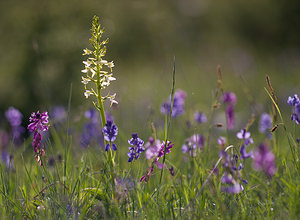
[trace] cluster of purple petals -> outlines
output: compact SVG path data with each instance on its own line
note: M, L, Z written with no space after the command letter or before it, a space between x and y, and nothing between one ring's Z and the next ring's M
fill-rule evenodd
M195 134L193 135L184 142L186 143L182 146L182 150L184 154L185 153L189 152L190 156L195 157L197 155L197 151L201 150L203 148L205 140L204 136L197 134Z
M129 157L128 162L132 162L134 159L138 159L140 154L140 153L144 152L145 148L144 147L144 141L138 137L137 133L132 133L132 137L128 142L131 146L129 148L130 152L128 154Z
M240 170L243 169L243 165L239 160L239 156L235 154L231 157L228 155L226 151L222 150L220 152L220 157L222 157L223 166L224 170L224 174L221 179L221 181L223 184L221 188L221 191L233 194L234 193L240 193L244 189L241 183L248 184L247 180L242 179L241 176Z
M43 165L42 162L41 157L44 156L45 152L41 147L42 136L41 133L47 131L49 127L48 114L47 112L41 113L38 110L37 113L33 112L30 117L29 121L32 122L28 125L28 129L30 132L34 132L33 136L33 140L32 145L34 149L35 154L35 158L38 163L42 166Z
M245 189L241 183L245 184L249 184L247 180L241 178L241 175L240 170L244 167L242 163L239 160L239 156L235 154L234 155L230 157L227 153L226 151L222 150L220 152L220 157L222 157L223 161L224 174L221 179L221 181L223 184L221 188L221 191L233 194L234 193L239 193ZM245 159L249 158L252 154L252 152L246 155L246 153L240 152L241 154L240 159ZM241 151L243 151L243 147L242 146Z
M174 94L173 108L172 111L172 117L176 118L179 115L184 113L184 106L186 94L183 90L176 90ZM170 114L171 110L171 97L169 97L169 101L166 102L162 104L161 109L161 111L164 115L165 113L165 109L167 110L167 114Z
M253 165L254 169L263 171L269 176L271 176L275 174L276 170L275 157L273 153L268 149L268 145L266 144L261 144L258 148L254 153Z
M150 166L152 167L148 168L146 174L140 178L139 182L143 182L144 181L146 183L149 181L150 177L151 176L154 169L154 166Z
M231 92L225 92L222 97L221 100L225 105L226 103L226 110L225 110L227 122L227 126L228 130L232 130L234 126L235 119L235 115L234 106L236 103L236 97L235 93Z
M14 143L16 143L18 145L22 143L22 138L25 131L25 128L21 125L23 116L21 112L13 107L9 107L9 108L5 113L6 118L10 124L12 128L12 136Z
M108 151L110 148L111 145L112 150L116 151L117 149L117 147L115 143L111 143L114 142L118 133L118 129L116 125L112 121L108 120L106 124L102 131L104 135L104 139L109 142L105 147L105 151Z
M287 103L292 106L293 106L293 113L291 115L291 119L293 122L294 120L296 124L300 124L300 99L299 99L297 94L296 94L292 97L288 97Z
M85 148L91 144L94 139L98 145L99 144L102 146L104 146L104 142L103 137L101 134L101 129L99 123L98 116L97 112L93 109L89 109L84 114L86 119L88 120L84 125L83 131L81 135L81 147L84 148Z
M150 137L148 141L145 145L145 150L146 148L145 155L148 160L151 159L152 159L157 156L159 151L161 147L161 143L159 139L154 140L154 138Z
M205 114L198 111L197 110L194 114L194 118L195 122L196 122L200 124L201 123L205 123L207 120L207 118Z

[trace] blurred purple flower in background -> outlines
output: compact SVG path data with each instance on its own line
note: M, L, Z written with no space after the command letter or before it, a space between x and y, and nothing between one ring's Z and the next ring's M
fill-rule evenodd
M50 116L51 121L54 125L56 124L63 123L65 122L67 117L67 113L64 107L62 106L57 106L53 107L49 113L49 118Z
M300 99L299 99L297 94L296 94L292 97L288 97L287 103L292 106L293 106L293 110L291 111L293 111L291 115L291 119L293 122L294 120L296 124L300 124Z
M146 152L145 150L145 155L148 160L151 159L152 159L157 156L159 151L161 147L161 141L157 139L155 141L154 138L150 137L148 141L145 145Z
M23 140L22 139L23 135L25 132L25 128L21 125L23 116L21 112L13 107L9 107L9 108L5 113L6 118L10 124L12 128L11 132L12 138L15 144L19 145L21 144Z
M260 118L259 123L259 132L264 133L268 131L272 128L272 123L271 116L269 114L265 113L263 113Z
M253 161L253 165L254 169L263 171L269 176L271 176L275 174L276 170L275 157L273 153L268 149L268 145L264 143L263 145L262 143L254 153Z
M186 94L183 90L176 90L174 94L173 108L172 111L172 117L176 118L179 115L184 113L184 105ZM167 113L170 114L171 110L171 96L170 96L168 101L162 104L161 107L161 113L165 114L165 109L167 109Z
M104 139L109 142L105 147L105 151L108 151L110 148L111 145L112 150L116 151L117 149L117 147L115 143L111 143L114 142L118 133L118 129L116 125L112 121L108 120L106 124L102 131L104 135Z
M5 113L5 115L7 119L12 127L16 127L21 125L23 116L20 111L16 109L13 107L9 107L9 108Z
M81 146L82 148L86 148L88 146L94 141L96 142L96 145L104 146L104 139L102 134L100 125L99 123L97 111L91 108L84 113L85 117L88 121L84 124L83 131L81 135Z
M200 123L205 123L207 120L207 118L205 114L198 111L197 110L194 114L194 118L195 122Z
M130 152L128 154L129 157L128 162L132 162L134 159L138 159L140 154L140 153L144 152L145 149L143 145L144 145L144 141L138 137L137 133L132 133L132 138L127 142L132 146L130 147L129 148Z

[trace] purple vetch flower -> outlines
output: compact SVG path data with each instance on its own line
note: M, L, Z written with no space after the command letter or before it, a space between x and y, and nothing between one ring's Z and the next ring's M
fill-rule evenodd
M217 141L220 147L224 148L226 144L226 138L221 136L221 137L218 138Z
M291 111L293 111L291 115L291 119L293 122L294 120L296 124L300 124L300 99L299 99L297 94L296 94L292 97L288 97L287 103L292 106L293 106L293 110Z
M291 116L291 120L293 120L297 123L295 124L300 124L300 104L296 104L298 105L295 105L294 110L294 112Z
M184 113L184 105L186 94L183 90L176 90L174 94L173 108L172 111L172 117L176 118L179 115ZM170 99L166 102L162 104L161 109L161 113L165 114L165 109L167 109L167 113L170 114L171 110L171 97L168 98Z
M161 146L161 144L160 140L156 139L155 141L154 138L150 137L148 141L145 145L145 150L146 148L145 155L148 160L151 159L152 159L157 156Z
M242 145L240 151L240 156L242 159L246 159L250 157L252 157L253 152L251 150L248 154L246 151L245 145Z
M292 97L289 96L287 102L289 105L294 106L300 104L300 99L299 99L297 94L293 94L295 95Z
M207 118L205 114L198 111L197 110L194 114L194 118L195 122L200 123L205 123L207 120Z
M254 153L253 164L254 169L263 171L269 176L271 176L275 174L276 170L275 157L273 153L268 149L268 145L264 143L263 145L262 143Z
M244 144L247 146L253 143L253 139L251 137L251 133L246 131L246 129L242 129L241 131L236 134L237 138L243 140L244 140Z
M104 139L109 142L105 147L105 151L108 151L110 148L111 145L112 150L116 151L117 149L117 147L115 143L111 143L114 142L118 133L118 129L116 125L112 122L114 121L107 121L106 125L105 126L102 131L104 135Z
M195 134L190 137L191 138L186 139L185 143L182 147L183 154L184 153L189 152L190 155L194 157L196 156L197 152L198 151L202 149L204 145L204 140L205 142L204 136L197 134Z
M147 171L145 175L141 177L139 181L140 183L144 181L146 184L148 182L152 173L154 169L154 168L152 165L151 167L147 169Z
M132 146L130 147L129 148L130 152L128 154L129 157L128 162L132 162L134 159L138 159L140 154L140 153L144 152L145 149L143 145L144 145L144 141L138 137L137 133L132 133L132 138L127 142Z
M47 131L49 127L48 114L47 112L41 113L38 110L37 113L33 112L30 117L29 121L31 122L28 126L28 128L30 132L34 132L32 145L34 149L35 154L35 158L38 163L39 161L39 163L42 167L43 165L41 158L43 155L44 157L45 152L43 148L41 148L41 143L42 137L41 132L43 132Z
M21 125L23 116L21 112L13 107L9 107L9 108L5 113L5 115L7 119L12 127L17 127Z

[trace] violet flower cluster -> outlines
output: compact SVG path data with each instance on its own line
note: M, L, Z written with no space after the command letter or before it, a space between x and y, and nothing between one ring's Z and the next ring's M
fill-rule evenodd
M12 128L12 136L14 143L16 143L18 145L22 143L22 138L25 131L25 128L21 125L23 116L21 112L17 109L13 107L9 107L9 108L5 113L6 118L10 124Z
M132 133L132 137L128 142L131 146L129 148L130 152L128 154L129 157L128 162L132 162L135 158L136 161L139 157L140 155L140 153L144 152L145 148L144 147L144 141L138 137L137 133Z
M232 130L234 126L235 118L234 106L236 103L236 97L235 93L231 92L225 92L221 98L221 101L226 105L226 109L225 114L226 112L227 126L228 130Z
M38 163L42 166L43 166L43 164L41 158L41 157L45 155L45 152L43 148L41 147L42 135L41 133L47 131L49 127L48 114L48 112L40 113L38 110L37 113L33 112L30 117L29 121L32 122L28 125L28 129L30 132L34 132L33 136L33 140L32 145L34 149L35 154L35 158Z
M110 143L107 143L105 147L105 151L109 151L110 150L110 146L115 152L117 149L117 147L115 143L111 143L114 142L118 133L118 129L116 125L113 122L113 121L108 120L105 126L102 131L104 135L104 139Z
M291 120L294 121L295 121L296 124L300 124L300 99L299 99L297 94L296 94L292 97L288 97L287 103L292 106L293 106L293 108L291 116Z
M173 108L172 111L172 117L176 118L179 114L180 115L184 113L184 106L186 95L186 93L182 90L176 90L174 94ZM169 100L161 105L161 113L165 114L165 109L167 110L167 114L169 115L171 111L171 97L169 97Z
M223 177L222 175L221 181L223 184L221 187L221 191L226 192L232 194L239 193L245 189L241 183L248 184L247 180L242 179L241 176L240 170L243 168L243 164L239 161L239 159L238 155L234 154L230 157L226 151L221 149L220 153L220 157L222 157L224 172Z
M191 138L186 139L185 143L182 147L182 149L183 153L187 153L187 151L190 155L190 156L194 157L196 156L198 151L199 151L203 148L205 140L204 136L203 135L195 134L190 137Z

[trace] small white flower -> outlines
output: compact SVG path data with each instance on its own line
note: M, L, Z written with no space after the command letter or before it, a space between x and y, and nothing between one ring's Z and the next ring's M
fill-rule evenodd
M82 73L88 73L88 69L83 69L85 70L81 70Z
M118 103L115 99L116 93L112 95L107 97L110 101L111 103L110 107L111 106L115 103L116 104L118 104Z
M92 91L87 90L84 92L85 97L87 98L94 93L90 92Z
M91 51L87 49L82 50L84 51L83 55L88 55L92 54L92 51Z
M114 66L114 64L112 60L111 62L110 62L106 64L108 66L106 67L113 68Z
M106 60L101 60L100 63L103 64L107 64L109 62Z
M81 82L85 85L87 85L90 80L90 79L82 77L82 81Z

